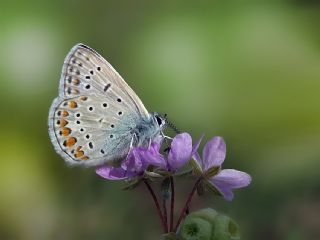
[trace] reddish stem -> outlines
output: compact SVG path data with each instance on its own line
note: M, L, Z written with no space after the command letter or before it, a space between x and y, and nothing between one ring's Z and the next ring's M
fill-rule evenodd
M152 188L149 183L146 179L143 179L143 180L149 191L152 197L156 207L157 211L158 214L161 222L163 226L164 232L166 233L168 232L168 228L165 220L164 219L163 214L162 214L160 206L156 196Z
M173 229L174 213L174 209L175 199L175 195L174 180L172 176L170 176L171 192L171 201L170 218L170 231L171 233Z
M174 229L174 232L176 232L178 227L179 227L179 226L185 215L185 214L189 207L189 205L196 190L198 186L202 179L202 177L199 177L195 183L192 190L191 191L185 204L183 209L180 214L180 216L176 225Z

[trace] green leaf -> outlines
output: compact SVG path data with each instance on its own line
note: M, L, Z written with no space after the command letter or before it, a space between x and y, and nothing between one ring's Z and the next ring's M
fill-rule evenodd
M170 179L171 178L166 178L162 181L161 188L161 192L163 199L169 199L171 196L170 180Z

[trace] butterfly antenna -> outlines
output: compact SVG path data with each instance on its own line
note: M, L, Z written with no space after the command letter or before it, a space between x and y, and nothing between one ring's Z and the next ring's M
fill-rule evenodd
M165 115L164 113L164 116L166 120L166 125L178 134L182 132L170 121L169 120L166 113Z

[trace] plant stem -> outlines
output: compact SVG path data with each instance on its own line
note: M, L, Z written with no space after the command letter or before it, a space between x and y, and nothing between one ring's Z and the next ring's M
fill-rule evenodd
M175 195L174 180L172 176L170 176L171 192L171 199L170 216L170 231L171 233L173 229L174 213L174 209L175 199Z
M162 214L160 206L156 196L151 186L147 180L145 179L143 179L143 181L147 187L147 188L149 191L152 197L156 207L157 211L158 214L161 222L162 223L164 232L166 233L168 232L168 228L163 216L163 214Z
M195 183L188 197L183 209L180 214L179 218L176 225L174 229L174 232L176 232L178 227L179 227L179 226L185 215L185 214L189 207L189 205L196 190L198 186L202 179L202 176L200 176Z
M165 223L167 230L168 228L168 221L167 212L167 208L166 199L164 198L162 199L163 209L163 216Z

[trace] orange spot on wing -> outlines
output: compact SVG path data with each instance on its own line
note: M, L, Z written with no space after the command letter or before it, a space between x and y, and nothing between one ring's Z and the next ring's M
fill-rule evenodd
M88 160L90 158L86 156L85 156L80 159L84 160Z
M79 158L83 156L84 155L84 151L78 151L74 156L77 158Z
M80 100L85 101L87 100L87 97L86 96L82 96L81 95Z
M60 121L60 125L61 127L65 127L68 123L69 122L64 119L61 119Z
M71 92L73 94L78 94L80 92L76 89L72 89Z
M72 108L76 108L77 107L77 103L74 101L70 101L69 103L69 107Z
M64 145L68 147L72 147L77 141L76 138L72 137L71 137L66 140Z
M81 150L82 146L78 146L76 149L76 153L73 155L77 158L79 158L84 156L84 151Z
M62 114L63 117L66 117L70 114L66 111L63 111Z
M74 79L73 82L73 84L77 86L78 85L80 84L80 80L78 79Z
M63 128L62 130L62 134L65 136L67 136L71 133L71 129L69 128Z

